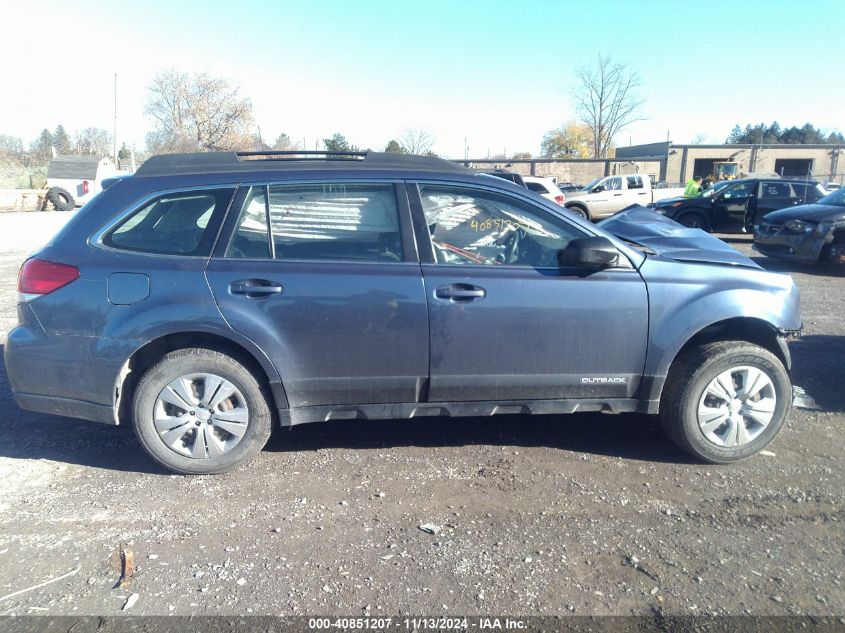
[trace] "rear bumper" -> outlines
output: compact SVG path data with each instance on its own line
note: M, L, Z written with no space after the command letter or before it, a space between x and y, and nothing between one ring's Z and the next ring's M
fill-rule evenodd
M13 396L21 408L30 411L78 418L111 424L117 424L114 410L115 382L125 359L130 356L134 341L121 341L116 339L66 335L47 335L35 321L14 328L8 335L4 348L5 367Z

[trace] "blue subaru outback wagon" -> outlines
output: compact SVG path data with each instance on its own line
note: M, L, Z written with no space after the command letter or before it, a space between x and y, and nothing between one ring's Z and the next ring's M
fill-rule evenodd
M441 159L376 153L214 153L156 156L145 162L134 176L117 179L87 204L46 247L25 262L19 276L18 326L8 335L4 358L16 401L25 409L133 427L142 446L161 464L179 473L218 473L232 468L262 449L275 423L284 426L320 421L596 411L659 413L667 432L681 447L707 462L731 462L755 454L776 436L791 407L790 358L785 340L801 327L797 291L790 277L767 272L717 239L636 206L596 227L528 190Z

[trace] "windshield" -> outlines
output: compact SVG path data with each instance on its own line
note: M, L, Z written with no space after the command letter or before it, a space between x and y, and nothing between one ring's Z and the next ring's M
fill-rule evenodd
M829 205L836 206L845 206L845 189L840 189L818 200L817 204Z
M581 189L581 191L588 192L592 190L602 179L603 181L603 177L595 179Z

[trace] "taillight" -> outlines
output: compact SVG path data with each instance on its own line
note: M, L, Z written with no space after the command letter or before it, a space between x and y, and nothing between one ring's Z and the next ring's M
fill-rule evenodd
M74 266L35 258L31 258L24 263L20 270L18 281L18 292L27 295L45 295L53 292L79 278L80 270Z
M555 200L558 204L563 205L565 201L565 196L563 195L556 195L555 198Z
M82 190L83 194L88 194L89 192L89 184L87 180L83 180L82 183Z

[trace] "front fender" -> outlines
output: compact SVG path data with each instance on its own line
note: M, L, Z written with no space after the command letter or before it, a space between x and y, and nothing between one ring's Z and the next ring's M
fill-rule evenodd
M645 376L665 377L673 361L683 346L695 335L711 325L731 319L742 318L752 319L768 324L775 330L798 330L801 326L799 295L796 287L790 276L745 267L684 263L649 257L640 269L647 285L650 307L650 337L644 371Z

